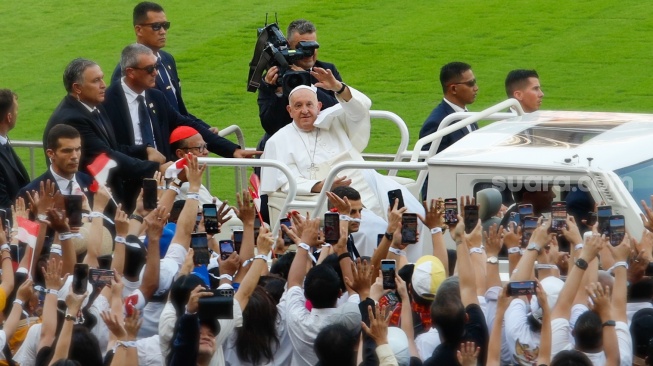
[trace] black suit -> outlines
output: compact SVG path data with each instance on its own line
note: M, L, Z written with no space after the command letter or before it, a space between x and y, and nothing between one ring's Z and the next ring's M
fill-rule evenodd
M118 165L110 171L109 185L117 202L122 202L125 207L131 207L134 202L125 202L122 195L123 189L123 178L128 177L137 179L150 178L160 168L158 163L140 159L130 156L127 148L123 151L109 122L106 111L102 105L97 106L103 122L99 123L87 108L69 94L62 101L52 114L46 126L43 137L44 146L46 146L47 135L52 127L59 124L67 124L77 129L81 135L82 149L82 155L80 161L80 170L87 172L87 166L92 163L97 156L104 152Z
M431 113L424 123L419 134L419 138L421 138L436 132L442 120L449 115L455 112L453 108L446 102L443 100ZM440 144L438 148L437 154L450 146L454 143L462 138L469 133L469 128L462 128L447 135L443 136ZM431 144L423 146L422 150L427 150L430 148ZM478 129L477 123L471 124L473 130Z
M24 198L28 203L27 192L35 191L38 192L40 189L40 183L49 180L56 184L56 180L49 168L45 173L30 182L19 191L18 196ZM89 201L89 204L92 208L93 196L89 191L88 188L93 182L93 178L89 175L80 171L75 174L76 181L86 196ZM59 191L59 187L55 185L56 190ZM66 191L65 194L69 194Z
M168 103L173 111L184 117L184 123L180 124L190 126L196 129L202 136L207 145L209 151L218 155L225 157L233 157L234 151L240 147L232 142L209 131L211 126L189 113L185 106L183 99L175 61L172 55L159 49L159 54L161 61L169 76L170 81L175 90L176 99L176 103L170 103L170 101L165 95L170 92L169 85L165 85L161 77L157 75L155 89L159 91L163 97ZM119 63L112 74L110 90L113 86L120 87L121 83L121 71ZM146 91L146 99L148 99L148 106L150 102ZM170 131L175 128L171 126ZM163 110L160 105L159 109Z
M0 146L0 209L9 209L13 204L21 187L29 183L29 176L24 166L10 145Z

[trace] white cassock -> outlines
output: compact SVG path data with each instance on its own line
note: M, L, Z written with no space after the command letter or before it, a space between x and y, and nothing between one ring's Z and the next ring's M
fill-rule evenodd
M369 111L371 106L371 99L350 86L351 99L348 103L336 94L339 104L319 112L313 131L305 132L298 128L294 121L281 129L267 141L262 158L275 160L285 163L293 173L297 180L297 195L316 195L310 191L314 185L325 179L334 165L343 161L363 161L361 154L369 142L371 128ZM385 221L388 207L387 191L402 188L404 202L410 212L424 214L424 210L421 204L405 187L388 177L381 175L374 170L351 169L342 171L338 176L346 176L352 180L351 186L359 192L364 206ZM262 167L261 172L261 192L267 194L278 191L288 192L288 182L284 174L274 168ZM356 242L357 248L363 247L362 255L372 255L367 248L375 248L377 237L365 235L365 243ZM415 260L422 254L421 242L407 248L408 258ZM363 219L361 226L366 225Z

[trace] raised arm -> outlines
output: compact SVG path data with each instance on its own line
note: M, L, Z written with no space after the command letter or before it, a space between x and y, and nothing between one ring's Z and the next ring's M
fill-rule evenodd
M0 244L1 248L0 250L2 274L1 279L0 287L4 291L5 298L9 296L12 292L14 288L15 283L14 272L12 263L10 246L7 244L7 240L6 233L4 229L4 223L0 223ZM6 303L4 306L6 307Z
M120 203L116 210L114 219L116 235L114 250L111 266L115 271L121 275L123 274L125 261L125 239L129 231L130 221L126 213L122 209Z
M261 226L257 240L258 255L252 259L249 265L250 267L241 283L239 288L235 295L235 298L240 305L241 309L245 310L251 295L258 284L261 274L267 267L267 259L269 256L274 240L271 232L264 226Z
M497 224L495 224L490 227L488 231L484 232L486 252L488 260L486 266L486 288L488 289L492 287L501 287L501 280L500 276L498 258L502 245L501 234L499 233L503 232L503 228L501 225L497 230ZM497 261L493 260L497 258Z
M513 281L526 281L533 278L533 271L535 262L538 256L543 249L551 241L551 234L548 234L548 230L550 226L551 220L550 220L544 225L542 225L542 219L538 220L538 226L534 231L529 242L527 249L521 258L515 270L511 275L510 280Z
M75 294L72 290L72 284L71 287L66 298L67 311L64 323L59 333L56 347L55 348L53 356L49 365L54 365L57 361L68 358L69 351L71 342L74 323L77 315L81 309L83 301L88 296L88 292L82 295Z
M458 214L458 223L452 233L453 238L456 244L457 256L457 267L459 276L461 299L462 303L466 307L471 304L478 304L475 274L470 257L469 250L465 242L465 226L463 217Z
M40 338L37 351L46 346L51 346L56 337L57 319L57 312L58 292L61 288L63 283L61 276L62 261L53 258L48 261L47 267L41 268L44 276L46 288L48 291L45 296L45 301L42 316L42 324Z
M434 200L436 199L431 199L429 206L426 201L423 202L423 206L426 214L423 218L419 213L418 216L424 225L428 227L431 235L433 248L433 255L441 261L447 275L449 272L449 267L447 249L445 243L442 229L444 222L444 216L443 203L442 199Z
M196 199L191 199L187 198L183 208L178 218L176 230L172 242L180 244L187 250L190 246L190 242L191 234L195 225L196 217L199 205L199 201ZM200 192L201 180L203 173L206 168L206 165L199 165L196 156L191 155L187 158L189 163L184 168L189 185L188 194Z
M159 287L160 267L160 249L159 245L165 223L170 216L164 207L159 206L148 214L144 219L148 241L148 246L145 269L142 282L139 289L146 301L149 301Z
M18 326L24 307L31 299L33 295L33 286L34 284L31 279L27 279L22 283L17 292L15 300L11 311L7 319L4 324L3 330L4 330L7 342L12 338Z
M306 270L309 259L309 249L322 244L322 242L318 238L320 223L320 218L308 219L302 223L301 232L301 238L298 238L294 232L289 230L284 226L282 226L282 230L293 237L295 242L299 241L297 253L296 254L291 265L288 276L287 288L289 289L295 286L302 286L306 274ZM298 221L293 221L293 230L299 230L301 229L297 227L299 223ZM309 247L304 247L302 244L305 244Z
M593 304L591 310L598 314L603 324L602 329L602 336L603 350L605 354L606 361L605 365L610 366L615 366L620 365L620 353L618 340L614 324L613 326L606 325L604 324L612 319L613 313L610 298L610 289L607 285L604 289L600 283L596 282L597 283L590 283L586 288L586 294L591 297Z
M486 366L500 366L501 347L503 326L505 312L513 298L507 296L506 286L505 286L499 295L497 302L497 307L493 325L489 340Z
M93 212L90 232L95 234L87 238L87 253L84 259L83 263L88 264L90 268L99 268L98 258L100 254L103 237L102 233L104 220L103 213L110 199L109 192L105 189L99 189L97 193L95 193L93 201Z
M256 213L256 209L247 191L244 191L236 195L238 209L235 212L243 224L243 233L242 244L239 253L239 257L244 261L248 260L254 257L255 250L254 235L254 224ZM248 271L240 270L236 275L236 282L241 282ZM242 302L240 307L243 307Z
M627 275L628 261L631 250L631 238L627 233L622 241L616 248L610 245L606 245L611 252L615 262L612 268L613 273L615 278L612 290L612 297L611 304L613 320L628 323L627 312L627 290L628 286L627 279Z

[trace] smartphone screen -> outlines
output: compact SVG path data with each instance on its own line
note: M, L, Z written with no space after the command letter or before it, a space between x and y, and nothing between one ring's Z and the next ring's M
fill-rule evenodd
M83 197L80 195L64 195L64 201L66 213L66 217L68 218L70 227L82 227L82 203Z
M233 232L234 242L234 247L236 252L239 253L242 245L243 235L243 231L241 230L236 230Z
M414 213L403 213L402 218L402 226L401 231L402 239L402 243L408 244L412 244L417 243L417 215Z
M75 294L83 294L87 291L88 279L88 273L89 269L87 264L76 263L74 266L74 272L73 276L72 289Z
M518 206L518 211L522 225L523 225L524 222L526 217L530 217L534 215L534 212L532 204L523 204Z
M385 259L381 261L382 280L383 282L383 289L396 289L395 276L396 264L395 260L389 260Z
M150 178L145 178L142 183L143 193L143 208L146 210L152 210L156 208L158 199L157 194L157 180Z
M612 246L617 246L623 241L625 234L625 219L623 215L612 215L609 219L609 224L610 242Z
M229 257L234 251L235 250L233 241L229 240L220 240L219 242L219 246L222 260L227 260Z
M458 223L458 217L457 219L458 211L458 203L456 198L448 198L444 200L445 216L445 223L448 225L454 225Z
M402 193L400 189L396 189L388 192L388 197L390 205L390 209L394 207L395 201L396 199L400 200L398 202L397 209L403 208L404 206L404 202Z
M522 224L520 216L521 215L517 212L513 211L512 213L511 211L509 218L509 222L510 222L514 223L514 227L516 230L516 227Z
M382 233L377 235L377 247L379 246L382 240L385 235L386 234Z
M566 220L567 216L566 203L564 202L553 202L551 208L551 231L561 233L562 229L566 227Z
M205 232L201 232L199 233L191 233L191 247L194 252L193 259L195 266L202 265L209 265L210 257L208 249L208 241L207 236Z
M521 296L532 295L536 293L536 281L518 281L516 282L509 282L507 288L507 296Z
M479 217L478 216L478 206L474 205L465 205L464 208L464 216L465 232L468 234L472 232L476 226L478 222Z
M522 227L522 231L521 246L525 248L528 244L532 235L534 230L537 228L538 222L538 218L532 217L526 217L524 221L524 223Z
M282 237L284 241L284 245L287 246L294 244L291 238L282 231ZM285 226L288 228L292 227L291 220L287 218L283 218L280 220L280 224Z
M597 210L598 230L599 234L609 235L609 220L612 215L612 210L611 206L599 206Z
M207 234L214 234L219 233L219 227L218 222L217 209L215 204L204 204L203 206L204 226Z
M92 284L97 287L102 287L106 285L111 285L111 281L113 280L115 275L113 270L100 269L91 268L89 271L89 279Z
M331 244L336 244L340 238L339 217L339 213L333 213L329 212L325 214L324 220L324 224L325 242Z

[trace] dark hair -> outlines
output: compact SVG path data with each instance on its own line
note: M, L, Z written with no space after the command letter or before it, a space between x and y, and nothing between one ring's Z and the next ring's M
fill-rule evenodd
M346 198L351 201L360 201L361 197L360 193L355 189L351 187L347 186L339 186L332 189L331 192L337 196L342 199ZM334 206L328 201L328 209L332 208Z
M14 105L14 98L17 98L17 95L9 89L0 89L0 120L4 118L7 113L11 110Z
M72 87L74 83L82 84L84 80L83 79L83 74L86 69L93 66L98 66L95 62L87 59L81 58L76 58L69 63L64 71L63 78L64 87L68 93L71 93L73 89Z
M431 306L431 317L433 326L437 329L445 343L458 345L462 338L464 332L465 316L465 309L460 297L460 287L458 277L448 277L439 287L434 300Z
M52 364L52 366L82 366L78 361L69 359L61 359Z
M69 359L78 361L83 366L100 365L103 363L102 354L97 338L91 333L88 328L82 325L75 325L73 329L69 352Z
M357 339L346 326L336 323L325 326L318 334L314 342L314 351L319 360L320 365L325 365L351 366L355 365L357 353L354 349Z
M278 275L283 278L287 280L289 271L295 256L296 252L288 252L283 255L279 257L277 261L273 263L270 269L270 273L273 274Z
M311 301L313 308L327 308L334 307L338 298L340 291L340 280L335 270L330 265L320 264L310 269L307 274L304 283L304 290L306 298Z
M629 285L627 295L628 302L648 302L650 303L653 299L653 278L643 278L643 279Z
M340 286L340 290L344 292L347 291L346 286L344 282L344 277L342 273L342 270L340 266L338 256L335 254L331 254L324 258L321 264L326 265L332 267L338 276L339 280L338 282ZM369 259L367 263L370 263Z
M164 10L162 6L153 2L149 2L141 2L134 7L133 12L133 25L135 26L140 24L147 20L147 13L151 11L154 12L163 12Z
M71 126L66 124L58 124L51 128L48 133L47 138L47 149L56 150L60 146L59 139L71 139L80 138L80 134L78 130Z
M281 298L285 290L286 280L278 276L274 275L270 275L266 276L261 276L258 284L263 287L268 294L272 297L275 302L275 304L279 304Z
M185 138L174 142L175 143L170 144L170 151L173 156L177 159L175 154L176 154L177 149L183 149L187 147L188 147L187 138Z
M452 82L458 79L466 71L471 69L471 66L469 64L462 62L451 62L441 67L440 73L440 80L443 91L443 93L446 93L448 85Z
M575 350L563 350L556 354L556 356L551 360L550 366L593 366L591 360L583 353L579 351Z
M307 20L303 19L299 19L291 22L287 29L287 40L290 40L292 36L295 32L301 35L309 33L315 33L316 29L313 23Z
M518 69L509 72L506 78L505 83L505 87L506 93L509 98L513 95L514 91L518 90L525 87L527 82L529 78L533 77L539 79L538 73L534 70Z
M592 311L587 311L579 316L574 327L573 333L577 350L585 352L595 352L601 348L602 342L602 323L599 315Z
M195 289L199 285L204 285L203 281L198 276L191 274L187 275L182 275L173 282L170 289L170 301L175 309L178 318L182 316L185 310L185 307L189 299L191 291Z
M257 365L261 363L266 363L273 359L275 350L279 347L279 339L276 332L276 324L278 316L277 308L273 298L259 285L254 290L247 305L243 311L243 325L235 329L236 335L235 345L238 358L242 361Z

